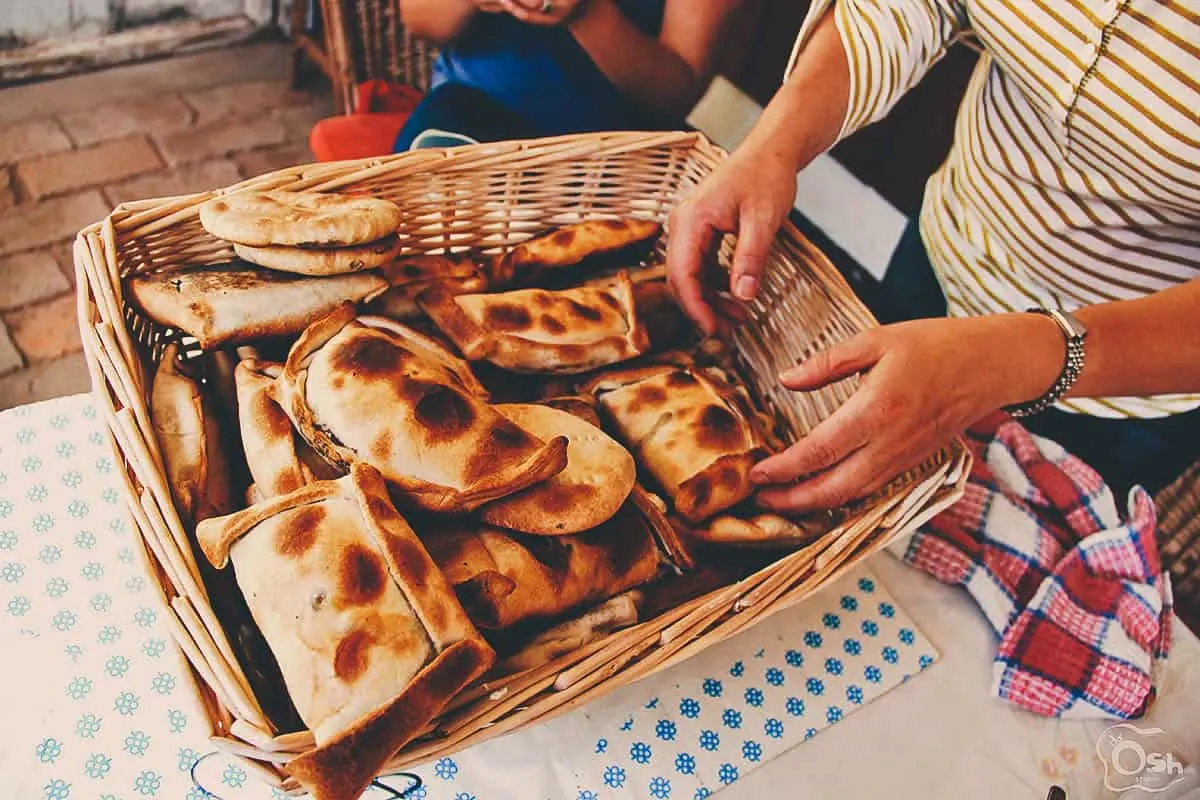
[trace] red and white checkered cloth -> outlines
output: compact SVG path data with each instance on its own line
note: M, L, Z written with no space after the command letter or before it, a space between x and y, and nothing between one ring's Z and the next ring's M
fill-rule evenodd
M1001 639L994 665L993 693L1013 704L1045 716L1135 718L1143 715L1155 697L1153 676L1156 665L1169 652L1172 611L1169 576L1161 569L1155 537L1156 515L1150 496L1138 486L1129 494L1127 515L1123 520L1110 489L1093 469L1052 441L1033 436L1009 415L999 412L974 425L965 437L976 458L963 499L922 527L907 544L902 558L943 582L962 585L970 592Z

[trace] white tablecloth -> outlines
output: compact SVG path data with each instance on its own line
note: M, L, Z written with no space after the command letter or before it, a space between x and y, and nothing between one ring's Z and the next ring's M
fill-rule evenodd
M1105 789L1104 756L1113 746L1104 724L1044 720L1010 709L987 696L994 638L965 593L937 584L884 555L833 588L664 674L620 690L583 710L419 769L428 784L412 796L432 800L484 800L543 797L576 800L611 797L702 798L723 789L721 796L764 798L800 794L805 797L1042 798L1055 782L1076 798L1120 796ZM178 654L167 645L160 603L142 569L113 479L114 461L89 400L82 395L0 414L0 644L8 657L0 698L9 722L0 734L0 798L59 800L135 800L142 797L205 798L188 774L197 757L210 750L199 713L187 694ZM1200 643L1179 624L1174 652L1161 681L1161 697L1146 720L1114 732L1189 769L1168 793L1141 796L1176 797L1199 786L1192 764L1200 758ZM207 786L229 799L273 796L235 763L212 758L199 770ZM1124 788L1137 778L1109 772L1109 784Z

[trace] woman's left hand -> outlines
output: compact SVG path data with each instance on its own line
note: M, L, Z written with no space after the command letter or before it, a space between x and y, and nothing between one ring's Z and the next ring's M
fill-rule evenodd
M587 0L497 0L500 6L512 16L526 23L544 26L555 26L563 24L568 21L586 4Z
M793 391L812 390L858 373L863 373L858 389L843 406L790 448L757 464L750 477L763 487L756 496L759 504L773 510L797 513L840 506L880 489L892 478L922 462L984 415L1004 405L1025 401L1044 393L1061 369L1064 349L1054 321L1037 315L1008 314L974 318L918 320L870 330L821 352L780 376L783 385Z

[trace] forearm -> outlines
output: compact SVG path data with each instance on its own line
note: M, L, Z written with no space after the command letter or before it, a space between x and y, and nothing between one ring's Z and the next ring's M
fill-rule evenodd
M646 107L677 115L685 114L695 102L708 76L699 74L677 53L637 28L621 11L612 0L591 0L580 15L568 23L569 30L607 78L623 93Z
M827 13L818 24L789 77L768 105L739 150L757 156L765 156L795 174L835 142L847 109L849 88L848 62L832 13Z
M478 10L477 4L472 0L398 0L401 19L405 27L412 35L440 44L445 44L457 38L465 29Z
M1088 330L1085 345L1085 366L1068 397L1146 396L1162 394L1200 392L1200 290L1200 278L1138 299L1094 305L1074 312ZM1005 346L1011 351L1012 385L998 404L1028 402L1047 390L1063 367L1064 351L1062 336L1053 321L1040 315L1016 315Z

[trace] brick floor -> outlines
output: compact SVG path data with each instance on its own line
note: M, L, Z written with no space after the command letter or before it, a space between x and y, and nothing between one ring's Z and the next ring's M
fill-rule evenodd
M286 83L288 48L280 43L258 43L0 90L0 409L90 388L76 327L71 242L77 230L104 217L116 205L126 201L197 192L223 186L276 169L313 160L306 141L313 122L334 113L327 92L293 92Z

